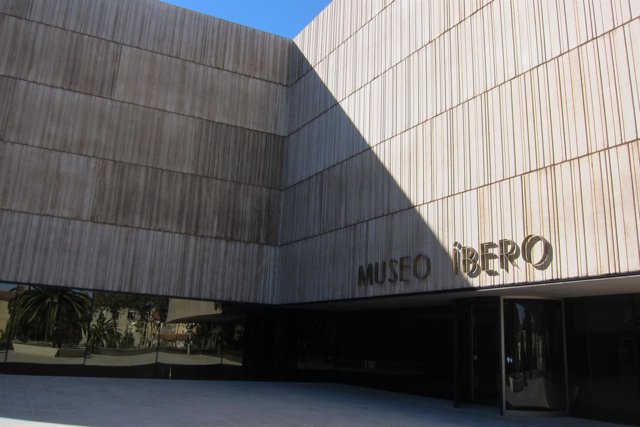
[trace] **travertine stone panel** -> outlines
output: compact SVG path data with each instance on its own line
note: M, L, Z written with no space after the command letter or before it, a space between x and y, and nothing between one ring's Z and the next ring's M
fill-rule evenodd
M308 71L320 61L346 41L356 32L395 0L371 0L366 2L356 3L349 0L334 0L306 27L300 33L294 40L301 50L293 53L290 61L292 82L296 81L301 75Z
M310 178L285 189L282 223L292 225L282 233L284 243L401 209L475 188L585 155L609 147L637 139L640 102L634 97L640 86L634 57L627 55L634 47L631 35L640 30L640 23L636 20L439 115L369 148L367 139L356 130L350 119L363 109L376 110L364 102L348 111L335 110L312 127L299 138L292 136L288 139L285 157L287 185L309 173ZM403 202L393 205L382 202L388 189L372 179L366 187L348 173L375 174L377 169L393 178L400 194L404 193ZM294 209L300 198L315 199L324 206L335 200L348 213L343 217L333 215L332 209L326 209L313 224L304 210ZM371 210L357 202L362 192L370 192L370 199L382 201ZM362 157L370 158L373 152L380 162L365 161L367 172L361 170ZM331 183L331 192L327 194L325 180ZM341 141L341 146L330 141Z
M72 90L103 96L110 96L113 88L116 69L117 69L121 46L84 36L0 14L0 75L9 76Z
M0 98L3 102L0 102L0 138L2 138L4 134L7 124L8 119L11 112L12 107L12 103L15 85L15 80L10 79L6 79L0 78Z
M316 301L534 282L633 272L640 270L638 200L639 74L637 41L639 37L638 2L588 1L549 2L544 0L520 1L423 2L409 0L392 2L328 49L320 40L297 38L299 59L306 55L312 71L297 67L299 79L289 90L290 134L285 143L284 180L279 278L283 302ZM451 245L456 241L478 248L481 243L508 237L519 242L529 233L545 235L554 246L555 258L550 268L542 272L528 267L495 276L465 278L451 274ZM357 287L357 266L421 252L431 255L434 269L427 283L411 287L391 286ZM308 26L319 34L340 29L344 18L334 11Z
M31 11L32 5L34 0L0 0L0 13L3 13L20 17L28 17Z
M92 209L96 162L90 158L45 150L39 150L24 146L0 142L0 209L41 213L57 216L88 219Z
M268 301L271 297L270 285L273 279L276 251L275 247L204 238L27 214L0 210L0 233L3 237L3 243L0 247L0 278L11 281L114 291L155 294L194 298L254 302Z
M537 1L513 2L493 1L470 15L460 15L461 21L437 34L424 45L399 61L376 67L375 62L363 65L358 55L364 51L374 53L372 61L379 61L382 42L372 42L372 48L356 47L345 53L333 52L290 89L290 132L303 134L299 138L310 144L320 144L318 151L330 150L336 142L307 137L316 130L305 131L305 127L318 127L318 115L332 114L338 102L370 145L378 143L462 104L497 86L532 70L572 49L587 43L595 50L595 39L635 19L628 7L615 8L619 2L598 2L598 7L576 6L571 2L557 4ZM371 21L370 37L381 37L388 42L403 43L395 39L396 29L407 27L392 20L380 28ZM376 20L398 8L411 8L411 4L422 2L405 1L394 3L382 12ZM400 52L402 47L394 46L389 52ZM624 44L615 43L615 48L621 47L625 53ZM600 13L603 8L615 14ZM591 21L600 23L592 28ZM314 101L306 104L306 98ZM347 87L351 81L355 86Z
M164 110L274 134L284 134L285 116L281 113L286 107L286 87L233 73L187 62L138 49L123 47L114 98L120 100Z
M440 199L415 208L411 208L293 243L281 246L279 275L281 302L313 301L435 291L606 275L640 270L640 218L637 196L640 185L640 140L534 172ZM452 244L457 241L479 249L481 243L507 238L521 242L527 234L538 234L547 237L553 246L553 260L547 270L537 270L519 260L518 267L505 271L498 269L498 260L494 261L498 275L492 276L482 272L476 279L454 275L452 268ZM358 265L421 253L431 256L432 272L426 282L412 281L408 284L357 286Z
M0 181L0 216L8 220L1 225L0 237L19 255L3 256L0 279L69 286L256 302L271 302L275 268L278 237L283 144L286 115L287 60L292 41L150 0L26 0L0 0Z
M153 0L28 0L34 4L28 19L151 51L281 84L286 84L288 51L292 41L281 37ZM5 2L13 3L17 0L0 0L0 6Z
M272 135L170 113L45 86L6 78L0 78L1 99L11 100L14 86L18 89L9 110L9 102L0 104L0 138L9 141L78 154L170 170L279 189L280 183L282 148L282 138Z
M8 143L0 142L0 178L3 185L0 190L0 209L49 215L124 226L257 243L276 244L280 196L278 191L264 188L116 162Z
M198 143L196 170L201 174L208 176L224 177L235 181L244 182L277 189L281 188L282 165L284 141L283 137L220 124L213 122L199 121L197 139Z
M111 162L102 162L97 173L97 185L91 221L178 232L189 234L276 245L278 213L280 202L279 191L209 179L196 176L169 172L148 168Z
M491 2L469 1L443 1L435 2L408 0L390 2L381 8L364 25L351 28L348 37L318 60L313 60L321 49L318 43L305 43L304 37L307 31L318 30L318 23L314 21L294 40L299 48L298 60L304 62L306 58L314 66L314 70L329 90L339 101L395 66L401 64L428 44L467 19L476 19L473 14ZM340 15L334 15L332 19L323 24L322 37L332 38L334 27L341 27L344 21ZM345 14L355 10L366 13L368 8L357 3L347 1L331 3L346 9ZM479 49L484 49L479 40L487 40L482 34L477 34ZM311 75L300 76L301 79L314 79ZM475 26L480 29L484 28L476 21ZM317 19L323 19L324 14Z

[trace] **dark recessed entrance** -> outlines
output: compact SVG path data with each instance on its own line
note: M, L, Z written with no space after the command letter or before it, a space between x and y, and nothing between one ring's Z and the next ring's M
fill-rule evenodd
M500 399L500 374L499 370L500 350L499 342L500 336L499 307L495 304L471 305L469 312L471 346L471 401L475 403L499 405Z
M567 407L566 371L563 308L562 301L538 299L504 299L504 353L505 373L504 411L522 411L566 413Z
M500 396L500 303L499 298L480 298L467 300L459 300L455 302L455 311L456 325L454 329L456 350L454 353L456 369L454 375L454 404L467 403L475 403L499 406L501 401Z

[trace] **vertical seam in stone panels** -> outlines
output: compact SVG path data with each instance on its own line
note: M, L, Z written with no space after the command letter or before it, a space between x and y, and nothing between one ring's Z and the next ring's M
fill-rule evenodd
M627 39L627 31L624 30L629 29L629 23L625 23L622 28L623 37L625 42L624 45L627 61L627 70L629 81L631 93L632 110L634 119L634 128L635 138L631 139L637 139L640 135L638 135L638 119L636 112L638 109L640 101L634 97L633 90L634 82L635 78L634 73L632 75L631 68L631 62L633 62L633 57L632 53L628 50L628 45L632 41ZM635 64L633 64L634 70L635 68Z
M545 24L543 10L541 1L537 0L535 3L535 7L536 19L537 23L539 23L541 28L541 32L539 35L539 57L546 61L546 51L547 53L546 44L546 40L544 35L547 32Z
M4 138L6 135L8 124L13 111L14 111L13 107L13 103L16 91L17 81L13 79L8 79L13 81L12 84L11 94L9 98L7 113L3 123L0 123L0 139Z
M583 236L578 231L580 219L584 225L584 216L580 214L583 212L581 195L579 196L581 189L581 185L576 185L575 172L575 166L572 161L569 165L570 181L571 185L570 186L572 197L572 217L574 233L574 241L570 247L573 247L579 250L581 240L584 244ZM580 277L588 272L587 271L583 271L584 267L582 258L580 252L575 253L577 272ZM574 163L579 164L579 161Z
M120 77L120 67L123 49L122 45L118 45L118 48L115 60L115 64L111 82L110 99L115 99L116 92L118 84Z
M616 221L615 203L610 203L607 208L610 213L607 217L609 220L610 227L610 232L611 252L613 259L609 258L609 268L613 270L619 270L619 264L618 241L616 233L617 230ZM603 189L606 193L606 200L613 200L613 180L611 168L611 161L608 152L602 152L601 156L603 159L603 164L605 169L604 173L607 179L606 181L606 185Z
M634 174L636 178L631 180L631 185L632 189L631 194L633 201L634 215L635 213L634 220L636 223L636 229L640 229L640 224L638 218L640 218L639 209L640 200L638 200L638 188L632 188L637 186L639 180L637 174L637 170L634 166L633 159L634 159L633 154L634 154L631 145L629 145L629 163L630 173L633 179ZM640 235L639 233L636 238L639 249L640 249ZM637 255L640 259L640 250ZM635 164L638 165L637 161Z
M595 58L597 70L597 76L599 93L598 94L602 99L602 105L604 110L605 104L604 98L605 100L606 93L604 89L603 74L603 69L601 61L600 44L597 42L595 42ZM607 115L601 109L600 113L604 127L605 135L609 135L609 128L610 126L607 119ZM605 138L605 147L610 146L608 138Z
M592 158L588 163L589 181L593 184L590 186L591 198L591 206L586 207L591 209L594 215L594 226L595 236L599 236L603 233L599 226L598 216L599 216L596 208L598 197L596 190L596 173L594 163ZM599 275L601 271L601 266L603 262L603 255L600 250L601 244L596 244L595 250L596 262L596 271Z
M614 88L614 92L617 110L618 110L617 120L620 131L620 139L624 140L625 129L624 122L623 111L622 98L618 81L620 75L620 71L615 59L616 54L615 51L613 36L609 35L605 41L609 46L609 59L611 62L612 76L612 80Z

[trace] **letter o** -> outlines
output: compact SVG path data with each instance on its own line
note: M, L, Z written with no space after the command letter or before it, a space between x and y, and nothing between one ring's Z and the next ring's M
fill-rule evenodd
M430 275L431 269L431 262L429 257L422 254L419 254L414 258L413 263L413 273L414 277L420 280L424 280ZM424 259L424 264L426 268L423 274L420 274L419 269L421 259Z
M543 237L538 235L527 235L522 243L522 257L524 261L530 264L537 269L542 270L548 267L552 251L550 242ZM542 243L542 254L539 260L534 262L532 259L533 250L537 243Z

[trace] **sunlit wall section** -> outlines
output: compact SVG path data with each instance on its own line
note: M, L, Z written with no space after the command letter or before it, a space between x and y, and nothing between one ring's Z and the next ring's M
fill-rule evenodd
M338 13L339 8L360 7L352 2L336 2L294 41L310 67L291 85L289 135L286 142L279 279L283 301L336 299L536 282L640 271L638 188L640 180L640 120L640 54L640 2L458 1L430 2L390 1L363 20L354 19L348 36L326 49L324 39L340 33L350 13ZM432 269L427 280L396 280L401 259L421 254L430 256ZM520 258L531 234L542 237L548 243L546 252ZM378 266L379 278L359 287L359 267ZM512 250L513 260L499 258ZM510 242L499 252L501 240ZM458 254L458 269L452 268Z

